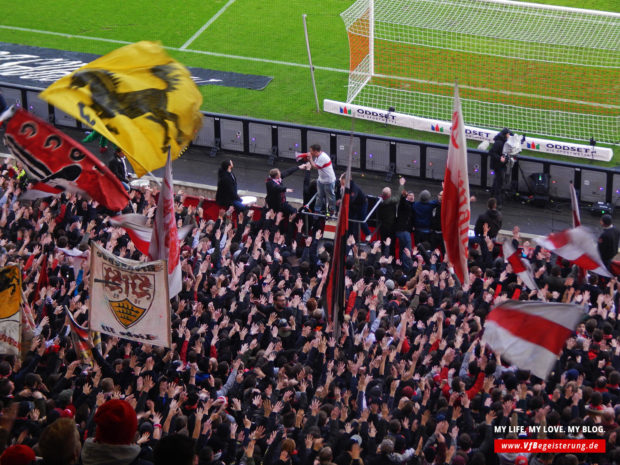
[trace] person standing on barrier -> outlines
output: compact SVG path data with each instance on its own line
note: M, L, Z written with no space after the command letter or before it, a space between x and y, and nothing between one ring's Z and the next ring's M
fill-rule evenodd
M286 193L290 193L294 190L285 187L282 183L282 179L292 174L300 168L296 166L282 172L276 168L270 170L269 175L266 181L266 188L267 194L265 200L267 207L277 212L282 212L290 216L298 211L286 201Z
M494 137L494 142L489 152L491 160L491 167L494 173L494 179L491 194L496 200L497 198L498 207L501 207L503 203L503 187L506 174L508 159L503 153L503 149L511 130L505 128Z
M232 171L234 166L232 160L224 160L218 172L218 182L215 200L219 207L227 209L232 206L238 211L236 212L245 211L249 208L242 203L240 196L238 194L236 177Z
M317 188L318 194L314 209L317 213L324 214L326 210L328 216L334 216L336 209L335 187L336 177L330 156L322 150L320 145L315 144L310 147L310 155L309 160L312 166L318 170L318 175Z

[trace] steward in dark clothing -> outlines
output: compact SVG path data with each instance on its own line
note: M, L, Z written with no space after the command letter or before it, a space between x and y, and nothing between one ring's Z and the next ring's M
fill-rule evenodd
M612 260L617 253L620 240L620 231L613 226L611 216L606 214L602 216L600 221L603 231L598 240L598 248L602 261L608 269Z
M496 237L502 225L502 214L497 209L497 202L495 198L491 197L488 201L487 206L488 207L487 211L479 216L476 222L474 230L476 236L480 237L484 235L484 223L488 224L489 228L488 235L492 239Z
M503 200L502 191L506 174L508 158L504 156L503 151L504 146L510 133L509 129L505 128L494 137L494 142L489 152L491 160L491 167L494 172L494 177L491 195L497 199L499 205L502 206Z
M266 188L267 194L265 200L267 207L277 212L281 211L287 215L291 215L297 211L294 207L289 204L286 199L286 192L292 192L292 190L286 188L282 183L282 179L292 174L300 168L296 166L281 173L279 169L275 168L270 171L270 175L266 182Z

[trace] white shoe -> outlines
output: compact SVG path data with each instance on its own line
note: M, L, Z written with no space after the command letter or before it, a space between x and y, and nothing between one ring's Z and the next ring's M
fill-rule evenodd
M367 235L365 239L366 242L370 242L372 239L372 235Z

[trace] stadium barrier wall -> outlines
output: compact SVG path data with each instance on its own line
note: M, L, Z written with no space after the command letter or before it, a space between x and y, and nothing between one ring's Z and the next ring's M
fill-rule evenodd
M336 166L345 167L351 137L348 131L263 120L231 115L203 112L203 126L193 142L193 146L206 148L205 156L215 155L220 151L243 153L262 157L272 164L278 159L294 160L297 153L306 152L310 144L319 143L331 155ZM405 176L421 180L439 181L443 180L448 147L442 144L361 133L355 133L353 139L353 168L358 171ZM546 159L519 155L519 163L513 168L512 177L518 191L525 196L532 194L532 183L529 177L533 174L544 173L550 177L549 194L551 198L565 200L570 199L569 182L573 182L576 187L580 201L588 203L606 202L615 205L620 201L620 170L588 164ZM38 98L38 93L43 89L0 82L0 89L8 103L21 105L38 116L58 126L85 129L79 121ZM494 174L490 166L490 159L487 152L468 148L469 180L472 186L488 189L492 186Z

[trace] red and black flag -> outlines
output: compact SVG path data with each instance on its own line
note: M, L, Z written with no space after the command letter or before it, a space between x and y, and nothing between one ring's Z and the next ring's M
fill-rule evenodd
M351 140L351 149L349 153L346 173L345 176L345 184L337 219L337 224L334 241L333 256L329 273L329 278L327 290L327 301L328 321L332 321L334 325L334 334L338 335L340 321L345 303L345 293L344 291L346 240L348 236L350 191L352 155L352 149L353 145Z
M65 192L76 193L96 201L110 210L119 211L125 207L129 200L128 194L119 180L104 164L80 144L48 123L20 108L13 108L10 113L3 114L3 118L10 118L6 124L5 144L11 152L24 166L25 171L33 181L33 186L24 194L24 198L29 199L52 196Z
M67 313L73 343L76 356L84 362L82 363L88 364L92 366L92 353L89 341L89 330L78 324L75 320L71 312L65 307L66 315Z

